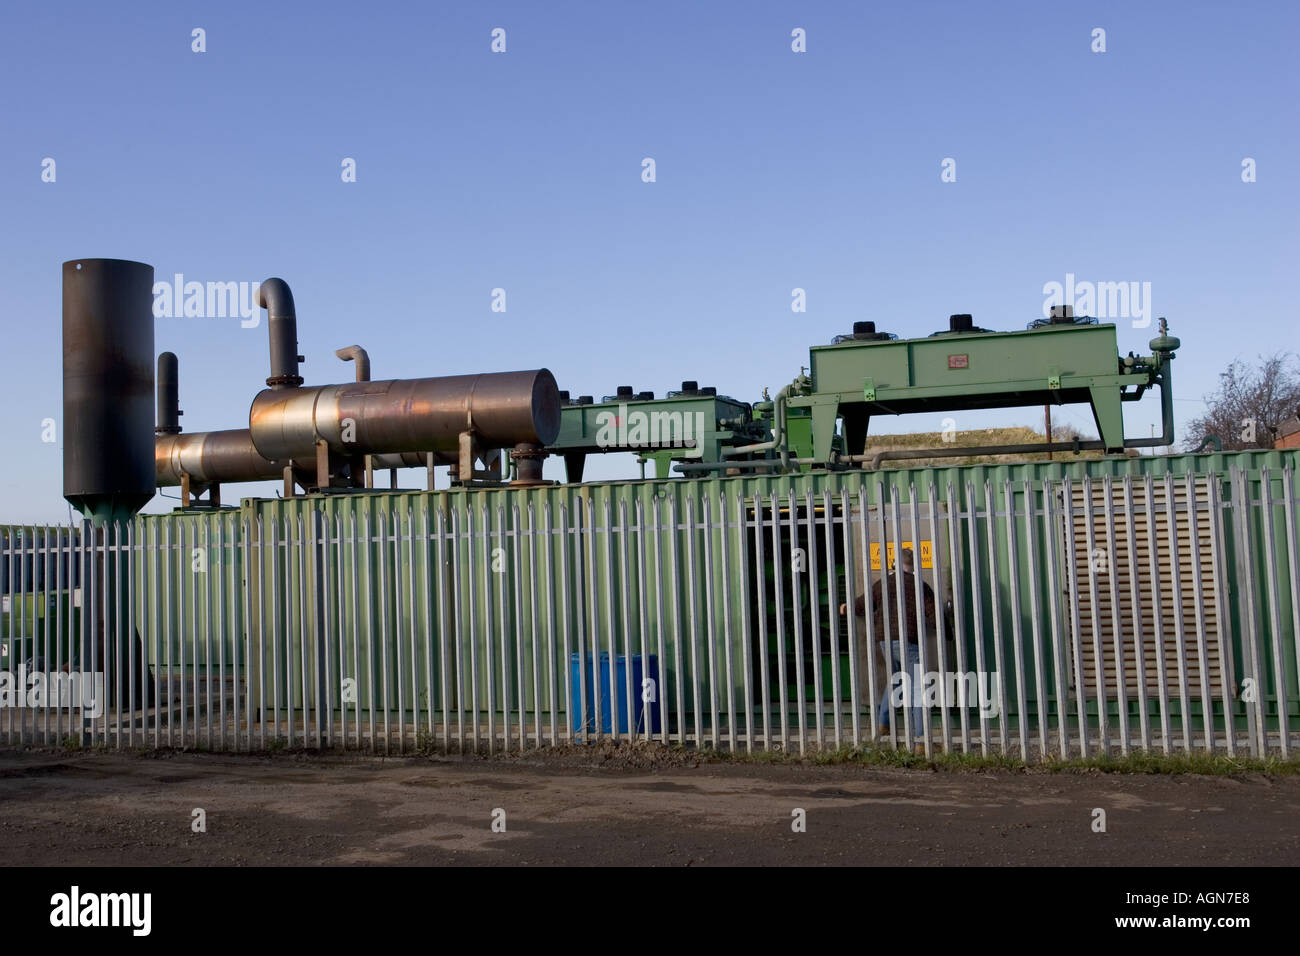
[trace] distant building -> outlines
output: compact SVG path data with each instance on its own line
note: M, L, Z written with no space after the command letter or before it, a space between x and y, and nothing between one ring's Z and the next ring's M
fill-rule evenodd
M1274 448L1300 448L1300 412L1296 416L1280 423L1275 434Z

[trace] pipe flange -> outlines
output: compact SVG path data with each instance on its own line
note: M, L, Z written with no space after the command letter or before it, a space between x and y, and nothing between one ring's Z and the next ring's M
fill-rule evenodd
M542 460L548 457L549 453L544 446L539 445L521 444L509 451L509 457L513 460L517 462L521 460Z
M528 443L520 443L510 450L509 457L516 465L516 476L514 484L522 487L543 484L542 472L544 460L549 456L545 446Z
M283 385L293 387L301 386L304 382L304 377L296 375L282 375L269 377L266 381L267 387L274 387L278 385Z

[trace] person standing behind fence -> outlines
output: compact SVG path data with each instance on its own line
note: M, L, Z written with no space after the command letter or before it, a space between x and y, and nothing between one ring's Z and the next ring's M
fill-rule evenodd
M922 623L916 619L915 608L916 583L913 552L909 549L899 549L896 565L901 566L872 584L873 626L882 654L895 668L895 674L904 669L908 676L907 695L911 701L913 734L920 739L924 734L923 711L920 705L921 686L917 686L919 674L919 641L924 636ZM880 736L888 736L893 718L893 708L889 705L893 679L887 681L876 712ZM925 632L936 626L936 604L933 591L929 584L921 581ZM883 588L888 586L892 621L887 632L886 627ZM865 598L863 594L855 601L855 614L866 617ZM904 599L899 607L897 577L900 573ZM884 639L887 634L894 637L887 651ZM840 615L847 614L847 604L840 604ZM923 752L923 745L917 744L916 752Z

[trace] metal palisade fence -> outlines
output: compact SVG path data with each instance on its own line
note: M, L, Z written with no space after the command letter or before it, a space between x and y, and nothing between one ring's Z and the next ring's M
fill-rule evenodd
M1296 609L1300 604L1296 478L1290 463L1278 470L1000 477L955 468L817 478L642 482L636 494L460 492L245 501L240 509L143 517L124 525L0 528L0 740L8 744L212 749L351 748L383 752L520 750L603 741L652 740L691 747L802 752L848 746L905 746L925 752L1006 753L1034 760L1144 751L1290 755L1300 732Z

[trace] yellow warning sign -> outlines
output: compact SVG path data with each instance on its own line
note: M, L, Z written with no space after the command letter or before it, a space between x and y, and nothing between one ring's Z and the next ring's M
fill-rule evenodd
M921 565L923 569L933 568L932 555L932 541L923 539L920 543ZM878 542L871 542L870 547L871 570L881 570L880 557L880 546ZM895 561L895 546L892 542L887 547L887 555L889 566L893 568ZM904 550L912 550L912 546L909 542L903 545Z

